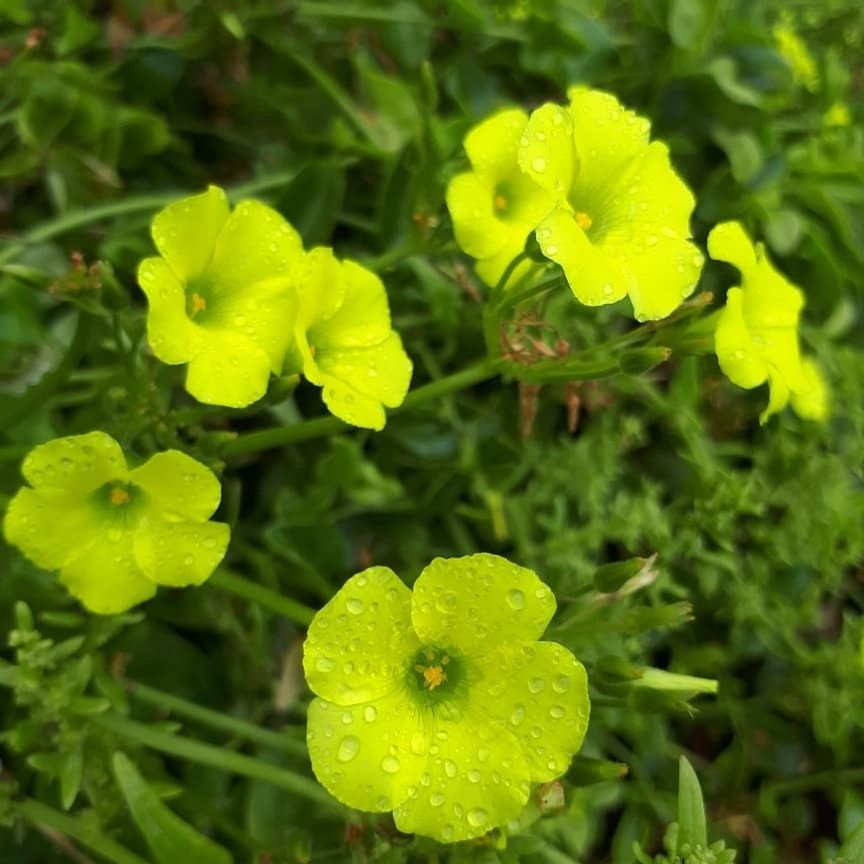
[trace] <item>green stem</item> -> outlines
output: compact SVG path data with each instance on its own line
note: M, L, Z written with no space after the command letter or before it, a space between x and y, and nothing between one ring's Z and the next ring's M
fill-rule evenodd
M615 358L581 361L574 358L542 360L529 366L512 363L507 364L504 371L520 381L539 384L556 380L591 380L616 374L621 371L619 361Z
M55 810L33 799L26 799L14 805L21 816L39 829L58 833L76 840L95 853L114 864L148 864L144 860L101 833L93 830L74 817Z
M130 214L157 210L184 194L183 191L174 190L166 192L131 197L101 205L69 211L56 219L41 224L22 235L20 239L5 248L0 254L0 265L16 259L27 246L46 241L80 227L107 219ZM292 180L296 174L296 170L290 170L252 180L228 190L229 197L234 200L284 185Z
M297 602L257 583L233 573L223 570L217 570L209 579L210 584L244 598L255 602L277 614L305 627L310 624L315 614L315 610Z
M250 454L313 438L331 435L349 427L336 417L326 416L288 426L271 428L239 435L224 446L221 454L226 458ZM422 386L410 392L402 405L391 411L391 415L403 412L447 394L474 386L499 374L499 363L494 360L487 360Z
M831 786L835 788L848 788L857 783L864 781L864 769L848 769L839 771L827 771L805 775L765 785L762 789L763 793L776 796L805 791L822 786Z
M87 344L90 332L90 321L85 313L79 312L75 331L71 342L60 362L54 371L45 374L40 381L31 388L7 409L0 429L6 432L35 410L44 405L48 396L62 384L75 367Z
M342 810L339 804L315 781L305 776L269 763L223 748L164 731L114 714L93 716L93 724L121 738L169 755L175 756L268 783L289 790L310 801L332 810Z
M260 727L254 724L199 705L184 699L135 681L126 680L126 689L136 699L144 703L167 710L175 714L267 747L296 755L306 755L307 750L303 742L284 734Z

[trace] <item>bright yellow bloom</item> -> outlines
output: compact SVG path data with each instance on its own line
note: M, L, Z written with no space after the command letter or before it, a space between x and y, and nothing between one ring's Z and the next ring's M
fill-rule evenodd
M451 180L447 190L446 199L458 243L465 252L478 260L476 267L479 276L488 285L495 286L512 260L523 251L527 239L554 204L550 196L521 171L517 158L519 143L528 121L527 113L518 109L507 109L493 115L472 128L466 136L464 146L472 166L472 171L457 175ZM511 284L533 266L531 262L524 262L514 271L509 280Z
M650 122L623 108L613 95L579 86L569 89L569 108L546 104L533 112L520 142L519 163L524 173L556 200L556 208L540 222L536 234L543 254L560 265L576 298L585 305L605 305L629 296L638 321L665 318L696 288L704 257L690 241L689 221L695 202L690 190L673 170L666 145L658 141L649 142Z
M780 23L775 26L772 31L778 51L791 70L795 81L813 93L819 88L819 76L815 62L806 45L794 30L789 23Z
M399 335L392 329L387 294L381 281L375 274L350 260L338 261L330 248L319 247L310 251L294 273L294 286L299 300L294 328L294 346L286 362L289 372L293 368L301 372L312 383L322 387L324 402L333 414L351 425L378 430L384 427L386 420L384 407L396 408L403 403L410 383L413 365L404 350Z
M22 472L29 485L20 489L10 503L4 522L5 538L41 568L60 570L60 581L92 612L107 614L120 613L154 596L158 585L177 587L203 584L224 556L230 533L228 525L208 521L220 502L221 486L208 468L182 452L171 450L159 453L137 468L130 470L119 444L107 434L99 431L50 441L33 449L23 461Z
M810 419L823 419L827 414L827 388L815 364L801 358L798 334L798 324L805 296L774 267L761 244L754 245L738 222L726 222L715 227L709 235L708 246L711 257L734 265L741 273L741 286L728 289L725 308L720 313L715 334L715 350L722 370L732 382L745 389L750 389L767 382L769 386L769 403L760 417L762 423L785 406L792 395L793 405L801 416Z
M480 554L454 559L435 559L419 576L412 592L387 567L372 567L351 578L313 619L304 648L304 671L316 698L309 707L307 739L314 772L322 784L338 799L356 809L379 812L392 810L398 829L448 842L476 837L517 817L528 800L531 783L547 782L561 775L581 745L588 724L589 702L585 669L567 649L557 643L538 641L555 611L555 597L533 572L494 555Z
M147 327L149 344L157 358L168 364L189 363L186 382L188 392L201 402L234 407L247 406L265 394L271 372L279 375L291 335L295 301L286 277L302 255L301 239L280 214L258 201L242 201L231 213L223 190L211 185L205 193L178 200L160 211L153 220L152 235L161 257L142 260L138 280L149 301Z

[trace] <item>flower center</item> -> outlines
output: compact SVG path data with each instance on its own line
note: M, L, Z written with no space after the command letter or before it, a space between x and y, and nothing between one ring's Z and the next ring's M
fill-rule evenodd
M583 211L574 211L573 216L574 220L581 229L586 232L590 229L593 223L593 220L589 214Z
M206 300L197 292L192 292L188 301L188 309L190 317L194 317L201 311L206 310L207 306Z
M494 206L497 211L501 212L507 209L508 203L507 198L503 194L499 193L494 196Z
M423 704L436 704L450 699L465 677L462 662L447 649L431 646L425 646L416 655L408 671L408 683L410 688L422 700Z
M119 507L129 503L130 497L129 492L124 488L119 486L115 486L110 489L109 496L109 501L112 506Z

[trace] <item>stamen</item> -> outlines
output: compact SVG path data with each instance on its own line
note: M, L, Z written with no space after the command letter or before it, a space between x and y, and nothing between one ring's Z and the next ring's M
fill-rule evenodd
M447 680L446 674L440 666L430 666L423 669L424 683L428 690L433 690Z
M495 209L499 211L503 211L507 207L508 203L506 198L502 194L497 194L494 199L494 203Z
M111 488L109 499L112 506L121 506L128 503L130 499L129 493L125 489L118 487Z
M573 217L579 227L584 231L586 231L590 229L593 223L592 219L588 214L583 211L575 211Z
M190 297L190 313L193 317L200 312L206 309L207 304L204 298L196 292L193 292Z

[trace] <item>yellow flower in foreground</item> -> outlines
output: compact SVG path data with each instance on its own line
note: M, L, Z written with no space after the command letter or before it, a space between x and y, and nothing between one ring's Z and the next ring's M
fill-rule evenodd
M638 321L665 318L696 288L704 257L690 241L689 221L695 204L691 191L671 167L667 145L659 141L649 142L650 122L623 108L613 95L579 86L569 89L569 108L547 103L533 112L520 143L519 160L522 170L556 199L557 207L539 224L536 234L543 254L560 265L577 300L587 305L605 305L629 296Z
M479 276L488 285L495 286L512 260L523 251L527 239L554 204L551 197L520 170L517 158L519 143L528 121L527 113L518 109L507 109L493 115L472 128L466 136L464 146L472 166L472 171L457 175L449 182L446 197L457 241L464 251L478 260L476 267ZM517 279L534 265L525 261L514 271L509 281Z
M5 538L41 568L60 570L60 581L92 612L107 614L120 613L154 596L158 585L177 587L202 584L212 573L225 554L230 532L228 525L208 521L220 502L220 483L208 468L182 452L171 450L156 454L136 469L129 469L119 444L105 432L97 432L57 439L35 447L23 461L22 472L29 485L20 489L10 503L4 522Z
M320 247L310 251L295 272L295 286L299 300L294 333L294 348L287 361L288 371L295 367L312 383L322 387L325 404L334 415L352 425L378 430L384 427L386 420L384 407L395 408L402 404L410 383L413 365L404 350L399 335L392 329L387 294L381 281L375 274L350 260L338 261L329 248Z
M299 236L280 214L256 200L243 201L230 213L224 190L211 185L205 193L178 200L160 211L153 220L152 235L161 257L142 260L138 280L149 301L147 327L149 344L157 358L168 364L189 363L186 382L188 392L201 402L236 407L248 405L265 395L271 371L279 375L291 335L295 301L286 277L303 252Z
M313 619L304 648L304 671L316 698L309 707L307 738L313 769L320 782L338 799L356 809L379 812L392 810L398 829L448 842L477 837L516 818L528 800L531 784L551 781L562 774L581 745L588 725L589 703L585 670L568 650L557 643L538 641L556 609L554 594L534 573L495 555L480 554L454 559L436 559L419 575L412 592L387 567L372 567L351 578Z
M761 244L754 245L738 222L726 222L715 227L709 235L708 246L711 257L734 265L741 273L741 286L728 289L725 308L720 313L715 334L715 350L722 370L732 382L745 389L751 389L767 382L769 386L769 403L760 417L762 423L785 406L792 395L793 405L801 416L810 419L823 419L827 414L827 393L825 384L815 364L808 360L802 361L799 345L798 325L804 298L802 292L775 269Z

